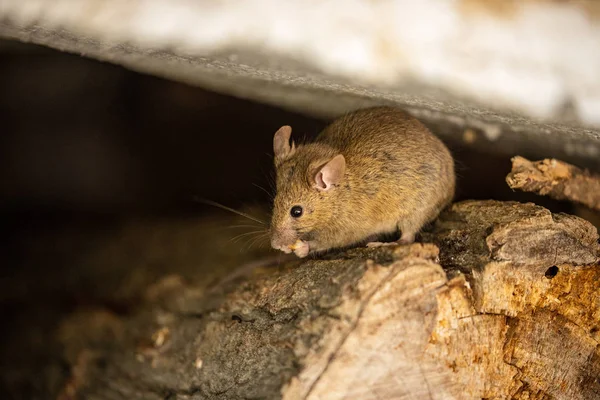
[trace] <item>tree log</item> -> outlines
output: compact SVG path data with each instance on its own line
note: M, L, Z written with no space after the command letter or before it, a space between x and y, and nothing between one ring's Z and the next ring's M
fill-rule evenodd
M588 171L555 159L546 159L534 162L519 156L512 158L512 169L506 179L509 187L550 197L559 200L567 200L580 203L592 209L600 210L600 176L592 174Z
M293 399L600 399L600 271L598 233L590 223L572 215L554 214L535 204L488 201L468 201L452 205L422 237L422 244L374 249L358 248L321 257L259 266L212 287L189 283L181 276L169 275L146 289L140 306L124 314L102 307L72 313L60 323L57 334L69 372L56 399L68 399Z

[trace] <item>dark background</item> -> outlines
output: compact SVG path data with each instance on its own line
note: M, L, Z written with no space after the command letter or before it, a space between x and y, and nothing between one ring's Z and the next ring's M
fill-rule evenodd
M271 136L280 125L292 124L297 132L314 134L323 126L322 122L274 108L131 72L119 67L37 47L13 45L0 54L0 204L5 211L54 211L124 213L151 213L185 209L193 194L235 204L260 198L260 191L253 184L266 185L271 169Z

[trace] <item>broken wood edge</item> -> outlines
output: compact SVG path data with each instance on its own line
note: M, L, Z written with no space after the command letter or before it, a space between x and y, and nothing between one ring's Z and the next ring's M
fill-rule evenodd
M516 156L511 159L512 163L512 169L505 179L510 189L531 192L558 200L566 200L582 204L592 209L600 211L600 175L593 174L588 171L556 159L546 159L539 161L532 161L520 156Z

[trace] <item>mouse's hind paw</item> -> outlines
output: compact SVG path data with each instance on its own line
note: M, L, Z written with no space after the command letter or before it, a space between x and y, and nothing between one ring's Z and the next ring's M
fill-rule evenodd
M397 246L401 244L395 241L391 241L393 242L370 242L366 244L366 247L373 248L382 247L393 246Z

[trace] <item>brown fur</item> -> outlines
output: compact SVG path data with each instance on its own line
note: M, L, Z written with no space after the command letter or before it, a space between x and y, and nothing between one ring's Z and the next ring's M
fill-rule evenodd
M410 242L423 225L436 218L439 213L453 198L455 185L454 163L451 154L442 142L417 120L399 109L386 107L377 107L354 112L337 119L322 132L313 143L298 146L283 157L276 158L277 188L271 224L272 244L292 245L298 238L309 244L311 253L352 245L379 234L394 232L399 228L404 242ZM342 180L329 191L320 191L314 188L315 175L324 164L340 153L346 158L346 168ZM301 205L305 213L299 218L292 218L289 211L293 205Z

